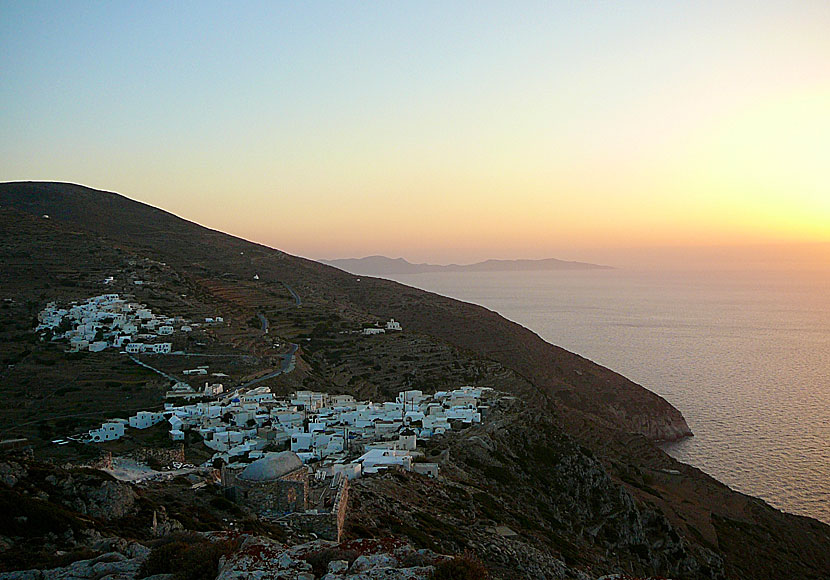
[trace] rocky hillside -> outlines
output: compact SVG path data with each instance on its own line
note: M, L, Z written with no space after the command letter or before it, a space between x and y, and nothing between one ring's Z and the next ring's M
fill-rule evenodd
M313 388L352 392L360 396L390 396L404 388L439 386L444 380L488 384L515 396L515 404L498 409L486 424L430 443L428 457L441 464L442 478L436 481L401 473L356 482L348 521L351 538L405 537L417 548L447 554L473 553L498 578L531 577L595 577L612 572L692 578L830 578L830 528L819 522L782 513L666 456L653 442L690 434L682 415L661 398L608 369L549 344L530 331L486 309L387 281L357 276L205 228L118 195L67 184L0 183L0 217L2 224L3 291L11 301L0 312L1 334L14 351L3 359L1 403L16 414L52 412L59 421L60 396L118 401L97 376L99 364L109 364L106 373L132 371L100 358L77 361L33 340L31 318L47 300L80 297L114 269L139 267L155 284L145 291L148 303L200 313L211 309L229 312L229 325L204 339L251 355L250 368L238 368L238 376L268 370L270 348L256 324L256 313L265 312L276 334L301 343L297 373L274 382L272 389ZM40 546L42 557L89 545L87 539L72 544L83 530L112 530L108 521L89 513L91 504L61 503L39 521L41 502L63 497L44 476L5 484L6 504L33 510L17 514L3 536L5 558L14 558L20 545ZM225 530L234 519L252 530L259 524L202 500L192 507L182 490L137 493L133 509L120 524L120 538L141 539L151 524L153 509L193 531ZM357 341L340 335L339 329L392 317L402 322L406 332L390 341ZM118 378L120 396L153 398L162 387L151 377L127 377ZM34 524L50 517L74 533L66 542ZM72 391L56 396L52 380L73 375ZM287 287L302 299L299 307ZM96 419L93 408L80 411Z

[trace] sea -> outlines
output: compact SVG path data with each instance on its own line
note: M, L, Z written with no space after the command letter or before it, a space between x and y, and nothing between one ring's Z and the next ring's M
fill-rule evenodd
M536 332L544 339L616 371L668 400L683 413L695 436L664 447L676 459L699 468L738 491L760 497L777 508L830 523L830 272L768 272L642 271L615 269L599 270L523 272L453 272L383 275L398 282L487 307Z

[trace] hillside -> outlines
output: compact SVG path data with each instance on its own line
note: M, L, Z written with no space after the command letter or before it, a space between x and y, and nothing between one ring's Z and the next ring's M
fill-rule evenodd
M830 574L830 528L814 520L784 514L668 457L653 442L690 435L683 416L665 400L608 369L549 344L530 331L486 309L379 279L360 277L215 231L121 196L67 183L0 183L0 218L2 222L3 298L10 300L0 312L5 354L0 392L5 430L43 440L36 453L51 453L47 438L60 429L61 409L71 400L85 420L97 420L110 411L130 396L142 404L158 399L162 381L104 357L75 360L31 339L32 317L48 300L79 299L100 290L102 278L117 272L123 291L137 292L151 306L203 317L221 311L230 322L197 340L206 353L239 353L241 362L229 372L236 381L275 368L274 351L255 322L257 313L264 313L279 338L301 342L297 374L269 382L275 391L307 388L386 397L408 388L436 389L463 381L492 386L517 397L517 406L498 410L492 422L430 444L430 454L440 459L447 478L434 482L395 476L362 480L354 491L350 528L353 535L393 534L406 536L419 545L454 554L473 549L499 577L510 578L512 569L528 570L527 577L553 576L557 566L592 572L623 570L683 578L822 578ZM387 341L363 342L335 330L394 317L407 331ZM71 377L77 390L64 393L60 402L53 393L62 377ZM489 532L496 523L508 526L519 535L508 541ZM101 366L123 373L116 388L106 386ZM136 277L150 282L139 289L129 284ZM11 427L31 415L31 426ZM425 504L424 497L441 498Z
M589 263L559 260L554 258L534 260L526 259L504 260L491 259L477 263L460 265L459 264L439 265L424 263L413 264L402 258L393 259L383 256L368 256L370 257L327 260L321 260L322 263L359 275L417 274L431 272L517 272L563 270L585 270L610 269L610 267Z

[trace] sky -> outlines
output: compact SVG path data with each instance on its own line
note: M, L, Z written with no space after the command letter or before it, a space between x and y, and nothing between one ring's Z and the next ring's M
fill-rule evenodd
M469 262L490 258L557 258L615 262L637 250L643 255L701 247L802 247L830 264L830 161L830 5L825 1L775 2L331 2L0 2L0 181L35 180L66 181L117 192L213 228L310 258L341 258L378 254L436 263Z

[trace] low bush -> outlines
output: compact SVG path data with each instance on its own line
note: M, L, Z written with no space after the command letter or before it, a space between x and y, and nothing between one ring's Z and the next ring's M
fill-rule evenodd
M214 580L217 574L220 559L236 550L238 546L238 542L231 540L212 542L200 536L192 534L177 534L169 538L169 540L155 547L140 568L138 577L143 578L158 574L173 574L174 580Z
M433 580L485 580L490 578L489 572L482 562L470 553L466 553L444 561L436 566L433 576Z

